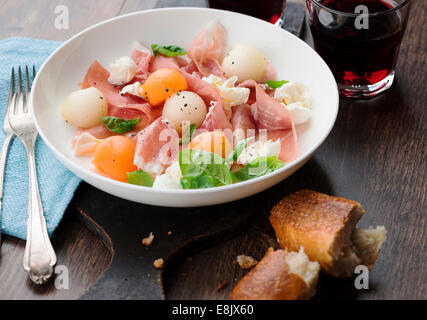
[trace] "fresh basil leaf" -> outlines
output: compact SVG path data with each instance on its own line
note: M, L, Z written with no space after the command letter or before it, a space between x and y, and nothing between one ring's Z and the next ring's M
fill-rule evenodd
M241 140L236 146L230 154L226 159L225 162L228 164L230 164L237 160L240 155L246 147L249 141L255 138L253 137L251 137L244 140Z
M179 55L183 55L187 54L187 51L182 48L178 46L172 46L174 45L166 46L162 46L155 44L151 45L154 56L155 56L158 54L162 54L167 56L170 57L174 57Z
M271 88L275 89L280 87L285 84L289 82L290 81L283 80L281 81L266 81L266 82Z
M134 129L137 124L141 121L141 118L126 120L121 118L115 117L104 117L101 119L106 128L110 131L117 133L125 133L130 131Z
M179 162L182 175L181 184L184 189L196 189L220 186L231 184L233 180L231 172L225 163L223 158L216 154L200 150L190 149L181 150L179 154Z
M153 181L153 180L149 174L141 170L137 171L127 173L128 179L128 183L131 184L149 187L152 187L154 182Z
M181 179L181 184L184 189L198 189L215 187L215 182L213 176L203 175L192 178L185 177Z
M196 124L192 124L190 125L189 136L186 135L186 132L183 133L183 137L179 140L180 145L186 145L191 142L190 141L192 136L196 130Z
M270 157L261 157L252 162L236 172L234 172L234 175L239 182L251 179L262 176L266 174L270 173L283 167L284 163L275 156Z

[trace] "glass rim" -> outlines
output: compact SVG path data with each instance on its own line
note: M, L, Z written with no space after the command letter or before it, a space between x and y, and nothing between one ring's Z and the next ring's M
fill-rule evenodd
M335 10L328 7L320 3L319 0L310 0L318 6L323 8L331 13L338 15L353 17L357 17L361 14L359 13L352 13ZM395 11L399 10L405 6L411 1L409 0L404 0L403 2L396 6L392 8L382 11L368 14L369 17L378 16L389 14Z

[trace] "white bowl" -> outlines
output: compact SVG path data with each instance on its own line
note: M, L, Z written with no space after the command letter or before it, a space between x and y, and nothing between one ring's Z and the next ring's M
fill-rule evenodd
M50 56L40 69L33 85L31 98L33 114L37 128L44 141L59 160L74 173L90 184L113 195L133 201L147 204L174 207L188 207L218 204L240 199L262 191L280 182L292 174L307 162L331 131L337 116L339 102L337 86L329 68L316 52L300 39L287 32L259 19L226 11L197 8L170 8L138 12L111 19L89 28L67 41ZM279 79L295 80L303 82L312 90L312 116L310 122L297 127L299 148L299 157L277 171L255 179L231 185L209 189L187 190L160 190L123 183L106 178L91 171L91 161L75 157L71 148L71 140L76 130L65 124L60 112L60 105L67 95L78 88L77 84L82 80L89 66L95 59L107 67L116 58L130 54L132 43L137 40L147 47L153 43L178 45L187 49L194 36L212 20L218 20L227 30L227 46L230 47L239 42L251 44L261 50L277 71Z

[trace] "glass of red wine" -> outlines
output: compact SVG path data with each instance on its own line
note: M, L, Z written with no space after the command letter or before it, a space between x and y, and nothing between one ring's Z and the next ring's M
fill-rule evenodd
M287 0L209 0L209 7L212 8L232 11L241 13L256 17L272 23L276 23L280 19L284 9Z
M362 98L373 97L391 87L394 79L396 63L401 42L406 28L411 0L306 0L309 21L316 51L320 54L332 70L338 85L340 93L343 97Z

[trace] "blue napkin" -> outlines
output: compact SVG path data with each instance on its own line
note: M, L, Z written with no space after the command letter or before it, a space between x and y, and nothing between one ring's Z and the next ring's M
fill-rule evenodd
M81 180L62 165L49 150L39 136L36 143L36 163L40 193L48 230L50 236L58 225L63 216L65 210L72 198L75 191ZM20 140L15 137L10 147L6 165L0 224L2 233L21 238L26 240L26 233L29 185L27 160L25 150ZM4 119L9 92L11 69L15 66L15 77L18 65L22 67L35 65L37 70L50 54L59 46L60 42L22 38L11 38L0 41L0 125L2 129ZM0 145L2 145L5 135L0 128Z

